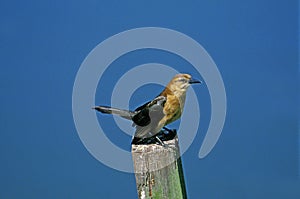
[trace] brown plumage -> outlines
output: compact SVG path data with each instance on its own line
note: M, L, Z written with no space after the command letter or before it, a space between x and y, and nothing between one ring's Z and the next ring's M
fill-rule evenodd
M162 128L180 118L183 111L186 96L186 92L190 84L197 83L201 83L200 81L192 79L191 75L187 74L177 74L168 84L162 92L153 100L139 107L134 111L130 111L113 108L105 106L98 106L93 108L103 113L115 114L119 115L124 118L132 120L136 130L132 143L137 144L143 140L148 139L155 136L159 133ZM160 142L161 143L158 137L156 137Z

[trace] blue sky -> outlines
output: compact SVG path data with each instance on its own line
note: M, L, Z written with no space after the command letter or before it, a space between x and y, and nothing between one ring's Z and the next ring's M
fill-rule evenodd
M174 29L191 37L201 44L215 61L223 78L227 94L227 118L221 137L212 152L205 159L198 159L198 152L209 122L210 114L208 92L205 86L196 89L201 100L201 125L195 140L183 157L184 170L189 198L296 198L300 198L299 167L299 118L298 79L299 75L298 2L293 0L284 2L274 1L193 1L183 2L171 1L131 2L89 0L85 1L0 1L0 48L1 62L0 85L1 89L0 134L0 198L120 198L126 194L126 198L137 198L134 175L114 170L102 164L90 155L79 139L72 117L72 90L76 74L81 64L90 51L102 41L115 34L133 28L152 26ZM155 62L171 65L180 70L188 70L181 65L185 62L177 57L164 52L150 50L133 52L115 61L100 80L96 98L98 104L108 104L110 99L105 93L111 92L112 85L122 73L139 64ZM160 92L161 86L150 85L139 89L130 101L130 107L134 108L150 97ZM117 137L118 128L114 126L110 117L98 116L99 120L107 120L115 134L107 136L119 146L125 149L129 149L130 137L124 136ZM149 96L141 95L145 90L149 91ZM104 84L108 85L106 89L102 89ZM190 69L192 74L196 72Z

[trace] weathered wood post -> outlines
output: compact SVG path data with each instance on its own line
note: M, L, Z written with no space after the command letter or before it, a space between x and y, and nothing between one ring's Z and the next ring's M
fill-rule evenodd
M163 142L167 146L162 146L158 144L152 144L132 145L132 155L134 166L136 181L137 190L139 199L186 199L187 197L184 179L179 147L178 142L178 138L176 135L173 139Z

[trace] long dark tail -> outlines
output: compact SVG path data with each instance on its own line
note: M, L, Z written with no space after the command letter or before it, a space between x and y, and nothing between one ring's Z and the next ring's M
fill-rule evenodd
M132 120L132 117L136 114L133 112L128 110L124 110L116 108L114 108L106 106L95 106L97 107L92 108L100 112L107 114L115 114L120 116L126 119L131 120Z

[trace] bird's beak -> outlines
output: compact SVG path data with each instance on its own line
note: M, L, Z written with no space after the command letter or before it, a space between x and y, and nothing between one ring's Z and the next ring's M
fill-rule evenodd
M190 79L189 81L189 84L201 83L200 84L203 82L195 79Z

